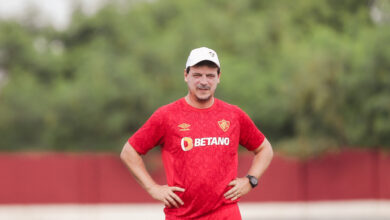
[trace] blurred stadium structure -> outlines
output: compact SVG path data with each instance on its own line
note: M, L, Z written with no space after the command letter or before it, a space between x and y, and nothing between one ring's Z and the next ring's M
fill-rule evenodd
M197 1L193 3L179 0L131 1L84 0L80 1L55 0L13 0L0 3L0 220L53 219L163 219L162 206L151 199L136 183L119 160L119 151L123 143L156 108L184 95L185 87L180 76L189 49L206 45L220 52L223 76L217 96L242 107L270 139L278 153L257 189L241 200L240 205L244 219L314 219L390 219L390 103L390 49L390 2L385 0L268 1L252 0L230 1ZM145 157L148 168L158 182L166 182L157 149ZM244 175L250 163L249 154L241 153L239 175Z
M0 177L2 181L0 187L0 219L24 219L26 214L33 219L149 219L163 219L162 205L155 203L130 175L117 156L110 154L90 154L26 153L22 154L8 153L0 156ZM244 219L383 219L390 218L390 178L388 171L390 167L390 155L378 152L355 150L324 155L314 160L302 161L295 159L276 156L269 169L261 180L261 186L241 199L240 206ZM153 177L158 182L164 185L165 179L161 161L158 155L148 155L144 158ZM251 158L248 152L239 157L239 175L244 175L251 163Z

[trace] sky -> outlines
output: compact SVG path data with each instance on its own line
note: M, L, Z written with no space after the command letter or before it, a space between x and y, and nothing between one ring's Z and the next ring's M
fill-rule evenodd
M28 13L28 8L35 8L38 12L38 22L45 24L50 24L54 25L58 29L64 29L69 23L72 10L72 6L76 3L81 5L83 10L88 14L94 13L102 4L105 0L0 0L0 19L11 19L15 18L20 19L26 16L27 11Z

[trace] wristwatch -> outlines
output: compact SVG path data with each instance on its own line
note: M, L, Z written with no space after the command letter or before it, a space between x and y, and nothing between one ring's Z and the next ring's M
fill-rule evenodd
M252 187L253 188L257 186L258 185L258 181L256 177L249 175L245 176L249 179L249 182Z

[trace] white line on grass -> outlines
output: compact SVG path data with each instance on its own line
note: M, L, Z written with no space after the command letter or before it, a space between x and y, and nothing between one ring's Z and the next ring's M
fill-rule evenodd
M335 219L341 219L350 220L357 219L361 220L366 219L374 220L385 219L390 219L390 200L366 200L360 201L298 202L274 203L241 203L239 204L243 219L248 220L266 219L275 220L286 220L299 219L312 220ZM94 205L90 204L86 205L78 204L65 204L27 205L0 205L0 220L11 220L97 220L109 220L113 219L118 220L142 220L147 219L154 220L160 220L164 219L163 206L158 204L98 204Z

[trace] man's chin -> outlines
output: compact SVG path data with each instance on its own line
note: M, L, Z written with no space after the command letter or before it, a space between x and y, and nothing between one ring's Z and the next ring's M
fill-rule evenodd
M210 95L208 96L203 96L199 97L201 96L196 96L198 102L202 103L207 102L211 99L212 96Z

